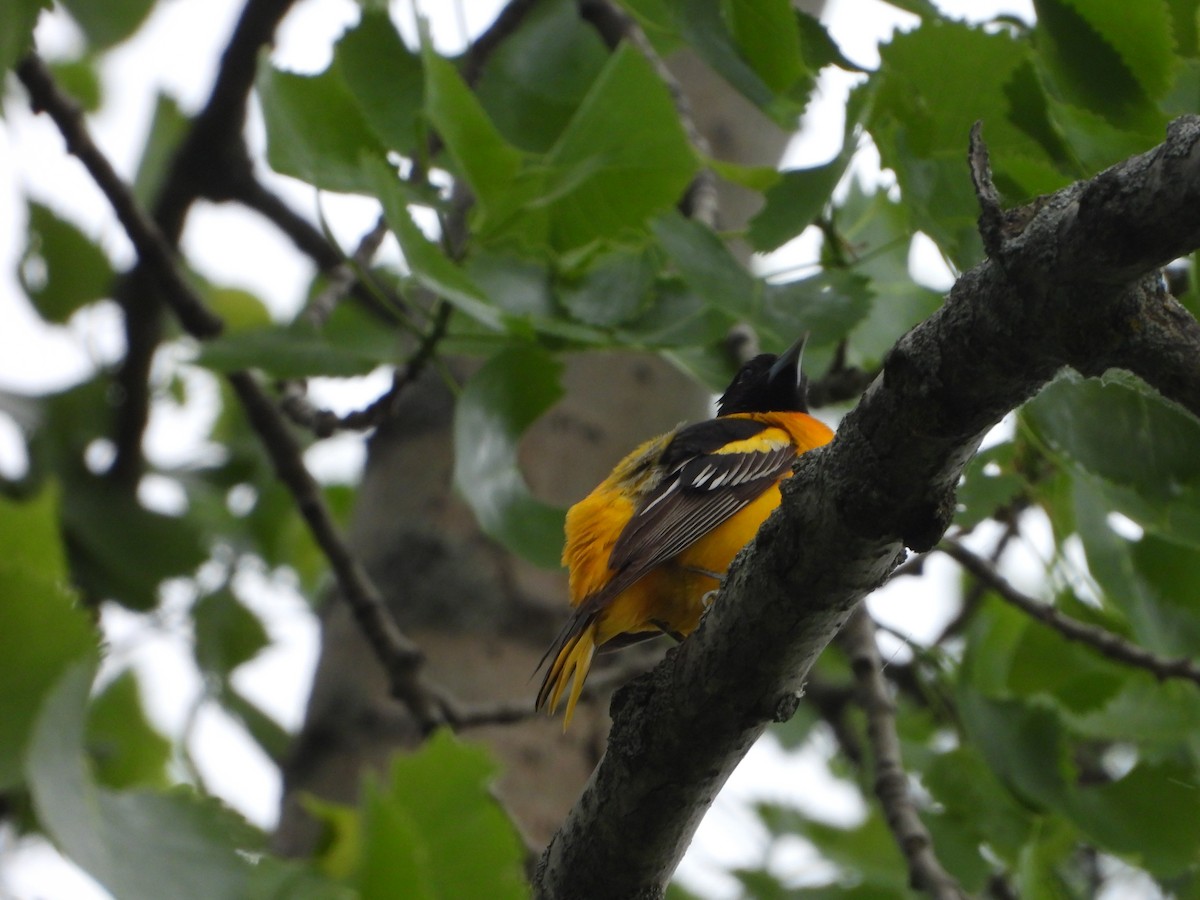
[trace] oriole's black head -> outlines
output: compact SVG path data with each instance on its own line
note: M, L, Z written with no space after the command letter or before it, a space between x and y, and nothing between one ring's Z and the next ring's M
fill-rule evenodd
M807 332L781 355L761 354L743 364L718 402L718 417L734 413L788 411L808 412L807 401L807 380L801 369L801 356L808 337Z

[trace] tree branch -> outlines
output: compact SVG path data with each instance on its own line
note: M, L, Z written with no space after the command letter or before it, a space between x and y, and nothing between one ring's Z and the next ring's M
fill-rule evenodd
M858 702L866 713L868 737L872 751L875 776L874 787L889 826L908 864L911 887L939 900L962 900L966 895L956 880L943 868L934 851L931 836L920 818L909 790L896 727L895 705L890 695L875 637L875 624L863 606L859 606L851 615L840 635L841 644L848 653L857 684Z
M110 203L118 219L185 328L200 339L216 336L223 328L220 319L211 313L182 277L174 259L174 250L155 225L143 212L112 166L93 141L85 126L82 110L76 102L59 89L41 58L32 52L17 65L16 73L28 91L33 112L45 112L55 123L65 139L68 151L80 160Z
M242 135L247 98L254 81L259 50L272 40L276 27L295 0L248 0L224 51L212 91L203 110L194 118L189 130L174 155L150 214L169 246L177 246L190 207L197 198L230 199L233 181L253 179L249 157ZM126 353L115 378L119 389L114 440L117 449L108 475L118 482L133 486L142 470L142 438L149 416L150 396L148 381L153 356L163 335L161 301L140 260L117 293L125 317Z
M433 324L403 368L394 372L391 388L364 408L340 415L329 410L316 407L304 395L302 383L293 381L286 386L281 402L281 409L295 423L310 430L319 437L325 437L339 430L365 430L376 427L396 414L398 401L404 392L423 372L445 334L453 309L449 303L439 301Z
M1175 679L1188 680L1200 685L1200 665L1187 658L1164 659L1104 628L1079 621L1063 614L1059 610L1020 591L998 573L989 561L975 554L957 541L945 540L938 548L957 562L976 579L1004 600L1037 620L1050 627L1069 640L1085 644L1110 659L1148 671L1160 680Z
M1200 245L1200 117L1186 117L1173 124L1164 145L1005 216L1001 263L988 260L960 277L941 309L902 338L885 359L883 370L841 425L834 443L801 457L783 489L783 502L735 562L702 626L651 673L615 695L608 751L543 857L534 887L540 897L659 897L706 810L729 774L776 713L785 713L814 660L862 598L885 580L906 545L919 553L938 544L952 516L957 479L989 428L1044 386L1065 365L1090 373L1121 363L1136 332L1166 304L1154 270ZM1200 366L1199 344L1191 366Z
M440 691L424 682L420 673L423 658L418 648L401 633L374 584L337 529L319 487L303 463L301 449L288 430L283 417L251 373L239 370L227 376L281 479L290 490L317 543L330 562L343 597L350 606L366 638L387 673L392 694L412 711L415 719L426 731L445 721ZM179 273L173 248L152 221L142 212L132 194L91 139L76 105L60 91L41 60L33 53L18 66L18 74L31 93L36 109L49 113L62 133L72 153L80 157L111 203L133 243L141 265L161 279L164 299L190 334L200 340L220 332L222 321L204 307L203 300Z

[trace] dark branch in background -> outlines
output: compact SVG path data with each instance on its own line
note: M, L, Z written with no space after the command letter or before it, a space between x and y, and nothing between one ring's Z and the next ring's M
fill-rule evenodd
M878 375L878 371L866 371L856 366L846 366L847 340L839 343L834 356L827 371L820 377L811 381L808 387L808 398L810 406L817 409L834 404L846 402L860 397L862 393Z
M883 671L883 666L876 642L875 625L864 606L859 606L842 629L839 639L850 660L857 685L857 699L867 716L867 730L874 766L874 789L882 807L888 824L907 862L911 887L939 900L961 900L966 896L958 883L943 867L935 855L931 836L920 818L909 789L896 727L896 712Z
M250 421L268 452L279 477L289 488L318 545L330 562L343 598L350 606L365 638L386 670L392 695L405 704L426 731L444 722L439 701L419 676L423 658L419 650L399 629L378 589L339 533L323 499L320 487L304 465L300 447L289 431L278 410L250 372L230 372L229 380L239 397Z
M231 199L234 184L254 181L249 158L242 136L248 95L254 82L259 50L271 42L276 27L295 0L248 0L221 59L214 86L204 109L197 115L167 170L151 215L167 245L177 246L190 207L200 196L215 200ZM134 485L142 469L142 437L149 417L150 395L148 383L152 359L163 333L161 298L146 275L145 263L140 261L117 292L125 318L126 352L115 378L120 399L114 436L115 456L109 475L121 484Z
M392 694L409 708L418 722L427 730L443 722L443 693L423 681L420 673L422 658L419 650L398 628L380 594L339 533L319 487L303 464L301 451L279 411L251 373L240 370L227 376L282 480L290 490L317 543L331 563L343 598L350 606L368 642L387 673ZM162 273L163 297L189 333L200 339L220 331L221 320L205 309L201 298L178 272L176 259L168 242L149 219L142 214L129 188L118 178L91 139L75 106L59 89L39 58L31 54L18 66L18 75L28 88L34 108L48 113L59 127L72 153L79 155L120 216L141 262L150 272Z
M1053 607L1021 592L996 571L993 564L969 550L957 541L945 540L938 548L952 558L974 577L1004 600L1044 624L1052 628L1067 639L1085 644L1110 659L1148 671L1160 680L1183 679L1200 685L1200 666L1188 658L1164 659L1101 627L1082 622L1065 615Z
M1147 366L1141 377L1165 391L1182 385L1179 402L1190 403L1186 389L1200 383L1200 329L1175 322L1163 336L1177 348L1174 377L1157 379L1151 352L1137 354L1142 326L1174 308L1159 286L1157 268L1200 246L1200 116L1173 122L1163 145L1018 210L1006 211L997 255L961 276L940 309L901 338L831 444L799 457L793 477L783 484L783 502L732 566L718 597L696 632L645 678L637 679L613 698L613 728L605 756L542 859L534 886L539 897L658 898L708 807L729 774L773 719L785 713L813 662L864 596L885 581L907 547L921 553L939 544L954 513L957 480L992 425L1041 389L1065 365L1090 374L1137 357Z
M16 73L29 92L34 112L45 112L52 118L65 139L68 151L79 159L110 202L122 226L142 256L147 267L182 324L189 332L202 339L218 335L223 327L220 319L211 313L183 279L176 264L173 247L167 242L152 221L144 214L111 165L94 143L85 127L82 110L74 100L60 91L40 57L31 53L18 64Z

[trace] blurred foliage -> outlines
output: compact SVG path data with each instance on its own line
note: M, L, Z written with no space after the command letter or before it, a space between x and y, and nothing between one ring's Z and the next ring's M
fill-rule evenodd
M229 326L220 339L160 356L150 389L160 408L186 402L193 385L220 385L207 441L219 450L177 467L149 464L145 475L168 479L186 499L166 513L106 473L118 396L108 369L49 395L0 394L0 409L21 428L30 464L0 505L0 791L24 828L40 831L122 900L159 897L168 882L177 897L522 897L523 847L487 791L493 764L444 734L365 787L358 808L312 803L328 837L316 859L283 863L265 851L265 836L211 798L175 764L187 750L148 720L133 670L97 673L100 611L111 605L153 616L170 584L191 590L186 616L205 693L277 761L287 753L288 732L238 690L234 674L272 643L235 577L242 566L291 571L314 598L327 567L220 375L250 367L273 379L350 376L406 364L410 337L434 327L414 299L431 292L454 308L441 350L480 355L484 364L458 395L456 483L489 533L513 550L548 566L557 562L561 512L533 498L517 465L521 434L557 398L563 354L620 346L664 354L719 388L733 365L721 344L732 324L749 323L770 350L808 329L814 375L834 359L872 371L901 333L936 309L942 297L913 278L908 259L923 234L955 273L983 258L965 155L968 128L982 119L998 186L1011 205L1056 189L1159 142L1168 118L1200 105L1199 0L1035 0L1037 20L952 21L927 0L893 0L916 20L881 47L879 68L866 72L845 57L822 24L780 0L621 0L660 54L688 46L772 120L793 130L826 66L862 74L848 101L842 151L825 164L784 171L746 167L698 153L655 66L628 41L612 52L569 0L542 0L469 81L466 61L402 39L381 3L367 3L320 73L283 72L264 53L255 79L271 168L321 189L375 198L406 259L402 271L374 270L372 302L341 304L329 318L275 322L250 292L194 280ZM963 616L940 643L914 647L893 665L906 759L941 860L968 890L1034 898L1092 896L1113 873L1139 873L1173 896L1200 897L1200 690L1116 663L964 584ZM965 472L956 527L986 535L1048 522L1040 595L1066 614L1118 634L1165 658L1200 656L1200 423L1123 374L1090 381L1066 373L1029 404ZM813 671L830 703L807 705L777 736L789 749L840 746L828 769L862 798L863 815L850 825L772 803L757 809L769 841L761 862L733 872L744 897L908 897L905 867L874 800L864 730L845 662L833 651ZM114 296L122 277L104 239L77 226L67 197L25 201L27 228L17 276L33 311L57 327ZM704 167L764 199L742 238L764 253L819 227L820 259L800 276L766 279L738 261L723 235L680 212L687 186ZM138 31L155 11L153 0L74 1L61 8L80 28L78 54L54 62L54 73L89 111L104 111L103 55ZM151 205L190 120L173 98L159 96L133 187ZM12 67L28 46L43 0L13 0L0 27L0 66ZM895 185L868 184L848 173L863 147L873 144ZM823 865L791 867L779 851L802 842ZM470 194L462 238L443 239L442 227ZM351 486L322 486L341 516L355 499ZM1197 309L1194 283L1181 298Z

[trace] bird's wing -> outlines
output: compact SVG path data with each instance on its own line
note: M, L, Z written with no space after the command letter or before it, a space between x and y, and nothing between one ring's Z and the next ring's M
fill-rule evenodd
M790 469L798 450L785 430L748 418L718 418L691 425L678 432L661 456L660 464L666 470L659 484L644 497L615 544L608 565L615 573L605 587L585 605L595 610L656 567L668 561L756 499Z

